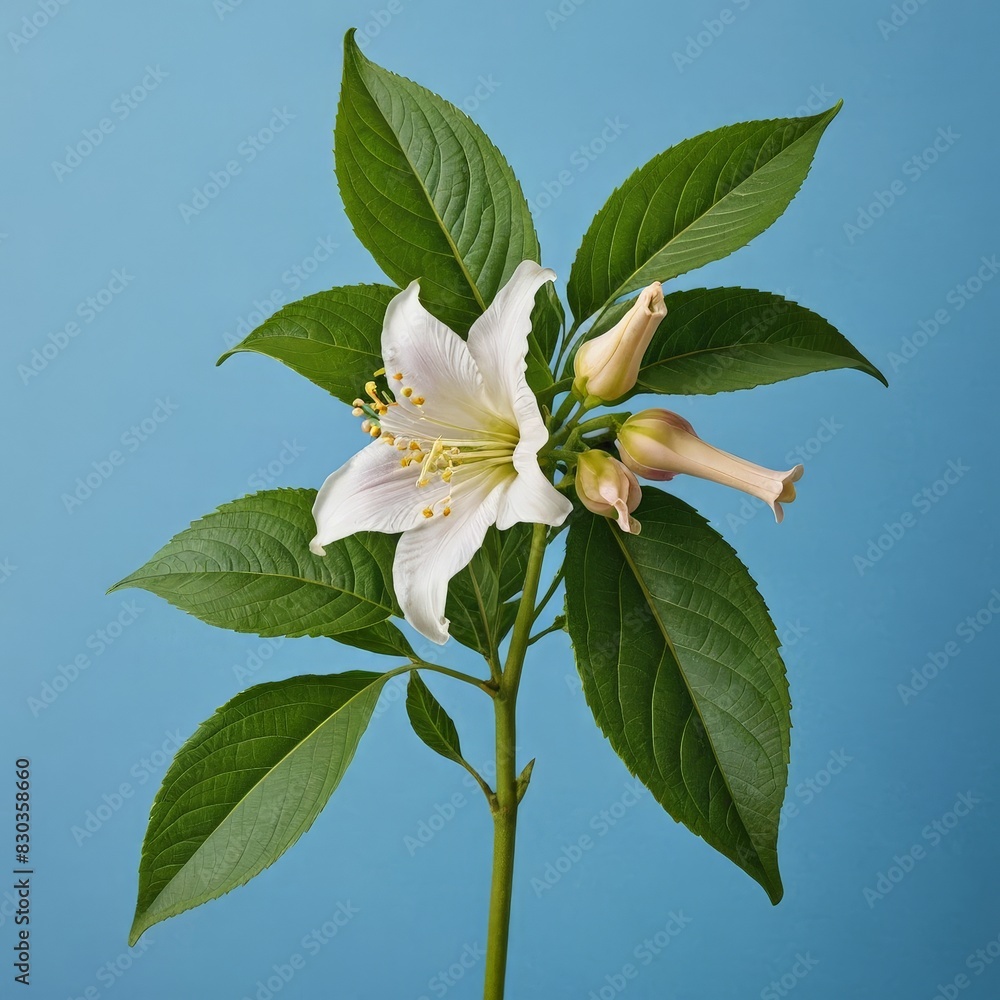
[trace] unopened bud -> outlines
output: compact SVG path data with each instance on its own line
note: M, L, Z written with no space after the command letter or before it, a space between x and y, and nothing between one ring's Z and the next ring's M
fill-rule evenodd
M701 440L689 422L677 414L663 409L648 409L632 416L620 428L617 444L622 462L632 471L641 477L654 480L670 480L677 474L688 474L741 490L764 501L773 509L777 523L783 520L782 503L792 502L796 496L794 483L802 477L803 465L798 465L785 472L771 470L736 457Z
M596 514L616 519L620 528L627 533L638 534L640 530L639 522L631 516L641 499L641 490L635 475L619 461L601 450L593 449L580 454L576 469L576 488L578 497L586 508Z
M594 398L606 402L621 398L635 386L642 358L654 334L667 311L660 283L654 282L643 290L632 307L613 328L581 345L574 359L574 391L581 399Z

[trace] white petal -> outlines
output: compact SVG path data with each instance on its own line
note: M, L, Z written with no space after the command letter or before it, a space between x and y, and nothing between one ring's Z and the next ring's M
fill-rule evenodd
M572 503L564 496L545 478L536 461L532 460L531 464L521 469L502 498L497 516L497 527L504 531L519 522L540 523L556 526L561 525L572 510Z
M398 543L393 570L395 593L407 621L422 634L435 643L442 644L447 641L449 623L444 614L450 579L468 564L483 541L487 529L495 522L498 507L510 481L509 477L494 474L479 477L459 494L456 490L451 515L447 517L437 514L405 532Z
M536 293L544 283L555 279L555 272L527 259L520 264L483 314L472 325L468 339L468 348L496 405L504 408L505 415L513 416L516 412L516 400L524 386L525 361L531 324L530 318Z
M400 452L385 442L375 441L356 454L344 465L328 477L318 493L313 509L317 532L310 544L311 551L318 555L323 555L323 546L359 531L368 530L392 533L403 531L422 520L422 510L426 504L442 497L447 492L443 484L433 483L422 490L415 485L420 469L412 465L407 469L400 466Z
M426 402L417 413L428 418L461 427L474 428L492 420L493 414L483 413L484 399L483 380L466 343L455 333L429 313L420 302L418 281L414 281L390 301L385 316L382 335L382 351L388 383L403 408L412 413L415 409L401 393L403 387L412 388L414 398L422 397ZM403 374L402 380L393 379L395 374Z

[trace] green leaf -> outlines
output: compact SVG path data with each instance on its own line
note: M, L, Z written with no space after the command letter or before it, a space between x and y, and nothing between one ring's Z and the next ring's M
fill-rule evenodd
M178 752L154 801L141 855L137 908L129 939L132 945L154 924L218 897L245 883L276 861L309 828L342 779L373 713L380 691L388 675L356 671L335 675L298 677L255 686L234 697L203 724Z
M307 546L315 531L311 510L316 494L314 490L279 489L257 493L226 504L178 534L142 567L110 589L141 587L213 626L265 636L324 636L377 652L410 656L411 648L399 630L385 619L400 614L389 580L395 545L395 536L363 532L327 546L325 558L312 555Z
M416 671L411 671L407 690L406 705L407 715L416 734L426 745L439 754L463 766L467 766L462 755L459 737L455 724Z
M706 394L750 388L812 373L841 368L856 368L887 384L883 375L826 320L802 306L779 295L744 288L712 288L676 292L666 297L667 314L645 354L634 393Z
M492 527L487 532L483 545L475 554L467 567L455 576L449 585L446 614L450 621L450 635L464 645L478 651L492 663L497 647L513 625L517 610L517 602L511 600L522 589L529 547L530 525L519 524L504 532Z
M390 286L374 284L339 287L317 293L285 306L219 359L218 365L238 352L255 352L275 358L349 405L362 393L364 386L382 366L381 337L384 316L388 303L400 291Z
M621 759L670 814L759 881L775 904L782 896L776 849L778 826L787 777L790 726L787 684L773 624L751 577L728 544L687 503L648 486L636 514L643 527L640 536L623 534L610 519L580 514L572 523L567 544L566 579L568 627L587 699L598 724Z
M528 348L526 377L529 387L537 394L552 385L553 379L550 362L565 321L565 316L562 304L550 281L546 282L536 294L535 305L531 318L532 325L528 340Z
M386 274L401 287L420 277L421 300L430 312L463 336L523 259L539 260L539 248L527 203L511 168L483 132L463 112L426 89L369 61L359 50L352 31L346 36L343 84L335 131L336 172L346 212L356 233Z
M749 122L728 126L688 139L660 154L638 169L617 189L596 216L582 242L571 271L568 287L569 303L578 322L612 305L617 299L656 280L665 281L734 252L765 230L781 215L805 179L820 138L841 107L840 103L829 110L812 117Z

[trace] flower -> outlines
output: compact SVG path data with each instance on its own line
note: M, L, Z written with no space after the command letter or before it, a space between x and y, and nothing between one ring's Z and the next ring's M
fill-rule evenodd
M542 473L536 455L549 436L525 376L530 316L537 290L556 275L531 261L523 261L472 327L466 343L420 304L417 280L391 300L387 309L382 334L382 354L392 395L379 393L374 380L366 385L367 400L355 400L355 414L366 416L362 428L376 439L326 479L312 508L317 531L309 549L322 556L323 546L359 531L401 532L392 571L396 595L407 621L429 639L439 644L448 641L448 621L444 615L449 580L469 563L491 525L506 529L521 521L559 526L573 508Z
M623 463L637 475L654 480L668 480L681 473L699 477L741 490L762 500L770 506L779 524L783 519L782 503L791 503L795 498L795 484L804 473L801 463L786 472L774 471L749 462L716 448L700 439L689 422L678 414L662 409L649 409L629 417L619 430L617 444Z
M640 522L630 516L641 500L641 489L635 475L625 465L601 450L593 449L582 453L577 462L575 483L578 497L585 507L594 513L616 519L621 530L628 533L639 534Z
M615 400L629 392L635 385L642 358L657 328L667 312L660 282L654 282L642 291L631 308L614 327L603 334L585 342L577 351L574 362L574 390L581 399L593 398L603 401Z

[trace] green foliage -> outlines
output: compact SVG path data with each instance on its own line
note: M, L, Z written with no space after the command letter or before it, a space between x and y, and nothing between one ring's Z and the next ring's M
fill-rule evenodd
M374 284L339 287L317 293L285 306L220 358L218 364L239 352L255 352L275 358L349 405L363 392L363 386L382 365L381 334L387 304L400 290L386 285Z
M784 211L806 177L821 135L840 109L840 105L813 117L749 122L724 127L684 141L661 153L633 173L612 195L594 219L579 248L569 279L568 296L573 314L579 322L612 305L619 298L656 280L664 281L732 253L766 230Z
M368 724L387 675L357 671L325 676L303 676L255 686L236 696L199 727L174 758L154 802L140 861L138 902L129 941L131 945L154 924L240 887L276 861L311 825L340 782Z
M280 489L260 492L226 504L178 534L143 566L111 588L142 587L211 625L265 636L325 636L377 652L409 656L410 646L388 617L399 614L389 579L396 538L378 533L360 533L327 546L324 558L309 553L308 544L315 531L311 510L316 494L313 490Z
M539 260L539 247L527 203L510 166L485 134L460 110L428 90L369 61L358 48L352 30L345 39L344 74L335 132L336 172L345 209L357 235L386 274L401 287L421 277L421 300L430 311L458 333L466 333L523 259Z
M407 689L406 706L407 714L414 731L423 742L438 754L463 766L467 766L462 756L460 742L457 730L453 721L415 670L410 675Z
M825 319L792 301L775 294L742 288L710 288L676 292L666 297L667 313L643 358L635 391L674 394L714 393L755 387L815 372L844 368L856 368L886 384L884 376Z
M449 587L446 613L450 621L450 633L457 641L479 652L492 663L497 648L512 626L517 612L517 603L511 599L521 590L526 564L531 526L519 523L504 533L493 527L488 530L483 546L478 550L467 567L454 577Z
M585 694L596 721L618 755L670 814L758 880L775 904L783 895L776 852L779 816L786 785L790 729L788 690L773 623L750 575L729 546L697 512L677 498L647 486L636 514L643 527L639 536L622 533L610 519L582 513L571 526L566 555L567 620Z

